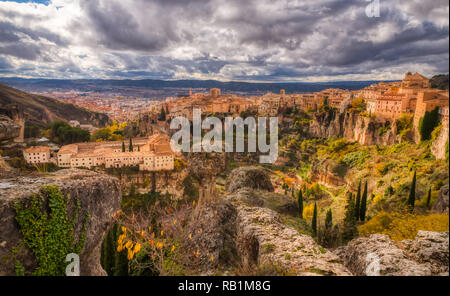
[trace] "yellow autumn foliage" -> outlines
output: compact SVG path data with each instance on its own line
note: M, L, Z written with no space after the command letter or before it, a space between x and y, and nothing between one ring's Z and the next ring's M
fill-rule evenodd
M303 210L303 217L308 220L311 219L312 219L313 214L314 210L314 205L315 204L311 203L307 205L306 205Z
M406 239L414 239L419 230L444 232L442 231L449 231L449 216L442 214L420 215L416 215L408 213L393 212L389 213L390 212L381 211L369 221L358 227L359 233L362 236L369 236L378 233L388 235L393 241L400 241Z
M286 177L285 176L284 181L289 187L292 187L293 182L294 184L295 179L290 177Z

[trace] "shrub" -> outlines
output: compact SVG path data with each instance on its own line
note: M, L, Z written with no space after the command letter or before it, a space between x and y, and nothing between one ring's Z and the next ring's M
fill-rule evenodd
M366 107L366 103L362 97L361 97L354 99L351 104L352 105L351 110L358 111L356 112L361 112L365 111Z
M413 120L412 122L413 116L409 114L404 113L406 114L402 114L396 121L397 128L397 132L401 132L407 129L410 129L412 126Z
M312 218L314 210L314 203L311 203L309 204L304 207L303 214L304 219L310 220Z
M392 168L393 165L390 163L380 162L375 165L375 168L380 175L383 176L388 172L390 168Z
M361 150L357 151L351 152L345 155L341 160L341 162L350 167L359 167L364 164L366 160L370 157L369 153L366 153L368 152L364 150Z
M419 230L432 231L449 231L449 219L448 215L439 214L425 215L416 215L408 213L394 212L389 213L384 211L380 212L369 221L358 228L360 235L365 236L369 236L372 234L379 233L388 235L392 240L397 241L408 239L414 239Z
M443 127L442 124L440 124L435 128L434 128L433 132L431 134L431 141L433 142L437 139L441 132Z

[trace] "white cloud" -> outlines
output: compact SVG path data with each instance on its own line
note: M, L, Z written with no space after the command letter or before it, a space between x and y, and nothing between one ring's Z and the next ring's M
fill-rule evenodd
M407 71L416 71L429 75L448 71L448 0L438 0L427 2L412 0L382 1L382 17L375 19L367 18L364 13L367 2L363 0L340 1L336 0L307 1L295 0L230 0L226 1L216 0L53 0L47 5L28 3L0 2L0 75L15 76L63 78L118 78L121 72L136 78L145 78L146 72L154 78L177 78L274 81L293 81L398 79Z

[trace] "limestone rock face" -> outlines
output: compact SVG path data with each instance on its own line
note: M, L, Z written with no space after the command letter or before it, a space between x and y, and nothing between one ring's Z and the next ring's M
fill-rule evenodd
M14 202L24 200L39 192L41 185L57 185L62 193L69 196L68 213L72 213L75 205L75 199L80 200L80 212L76 227L75 236L79 238L84 218L88 212L90 217L87 222L86 239L80 258L80 267L81 275L107 275L100 265L100 249L103 238L113 222L112 215L120 209L121 199L121 191L117 179L90 171L74 169L63 170L43 176L25 177L18 177L0 180L0 222L2 226L0 230L0 257L3 261L0 265L0 275L14 275L14 263L11 257L11 250L23 239L15 219ZM26 270L32 270L36 267L35 256L27 249L20 259L24 264Z
M6 140L10 140L15 138L19 136L20 134L20 129L21 129L20 125L14 122L13 120L6 116L2 115L0 115L0 142Z
M348 245L337 249L335 252L354 275L362 276L367 275L398 276L419 276L442 275L448 275L448 233L439 233L419 231L415 239L402 241L396 244L387 235L379 234L375 234L368 237L363 237L352 240Z
M261 267L275 265L291 274L300 275L351 275L348 269L341 263L336 255L317 244L311 236L301 234L295 229L285 224L282 220L279 213L290 215L298 213L297 205L288 197L272 192L273 188L268 175L264 170L256 167L241 167L233 171L228 178L226 188L229 193L226 197L236 209L237 214L235 219L236 229L235 244L240 264L244 269L256 266Z
M445 186L442 186L439 192L439 195L436 201L433 206L432 210L435 212L448 214L449 212L449 186L447 185L443 185Z
M195 274L206 275L214 275L214 271L224 265L229 266L235 264L237 259L237 253L235 241L237 230L236 222L237 214L236 208L229 201L222 199L218 199L213 203L203 206L197 207L188 223L187 229L190 231L185 235L192 236L183 238L185 243L184 248L189 254L196 250L200 250L199 258L197 259L192 256L187 256L188 264L191 270L195 270ZM212 255L215 260L210 260Z
M310 132L313 136L323 138L329 138L335 136L343 137L350 141L356 141L363 145L373 145L377 144L384 145L389 145L401 142L401 139L396 134L397 127L395 122L391 122L390 124L391 128L385 132L380 134L379 130L385 127L385 125L389 123L372 118L364 117L356 112L343 112L339 113L335 110L332 109L327 112L316 113L310 126Z
M438 159L444 159L445 157L446 146L448 141L449 141L449 125L448 121L443 121L442 124L442 128L441 132L431 146L431 151L434 156Z
M410 240L402 244L408 256L418 262L427 266L431 269L433 275L449 275L449 232L419 231L415 239L414 240Z
M268 175L264 170L264 169L252 166L247 167L240 167L234 170L227 181L226 186L226 190L229 192L235 192L242 188L257 189L265 190L270 191L274 191L273 186Z
M282 223L279 215L275 211L265 208L251 207L243 205L237 205L238 216L237 223L238 227L236 243L241 260L244 266L271 264L275 264L283 267L290 273L298 275L351 275L347 268L342 264L337 256L331 252L319 246L311 236L300 234L294 229Z

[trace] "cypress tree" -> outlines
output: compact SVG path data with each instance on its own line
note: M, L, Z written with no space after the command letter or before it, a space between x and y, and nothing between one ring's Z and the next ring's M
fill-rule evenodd
M351 240L357 236L358 234L356 218L354 214L355 210L354 196L353 194L349 192L347 202L343 226L341 236L343 244Z
M122 152L126 152L124 151L126 150L124 142L122 140Z
M429 189L426 202L426 207L429 208L431 199L431 188L429 188Z
M133 152L133 148L132 139L130 136L129 143L129 151L132 152Z
M363 193L361 201L360 210L360 220L363 221L365 220L367 204L367 197L368 193L367 190L368 190L367 186L367 182L366 180Z
M315 201L313 215L311 225L314 237L315 236L317 235L317 204Z
M358 189L354 209L354 214L357 221L359 220L360 212L361 193L361 182L360 180L358 187Z
M327 229L331 229L333 224L332 221L332 213L331 209L329 209L326 214L325 227Z
M303 198L301 189L299 189L298 194L298 201L299 211L299 215L300 219L303 219Z
M114 262L114 267L111 275L118 276L127 276L129 275L128 270L128 265L127 250L125 249L120 252L117 252L117 241L119 236L122 232L121 228L119 224L116 224L114 229L114 254L113 258Z
M105 250L106 244L104 239L101 245L100 262L100 263L103 269L106 271L105 265L107 255L106 254L106 248Z
M415 199L416 183L416 171L414 171L413 179L412 182L410 190L409 197L407 201L407 205L411 213L412 211L413 213L415 203Z
M114 274L115 261L117 245L117 224L115 224L108 232L102 244L101 249L101 264L106 273L110 276Z
M160 116L159 120L161 121L165 121L166 119L166 113L164 109L164 107L162 107L161 110Z

